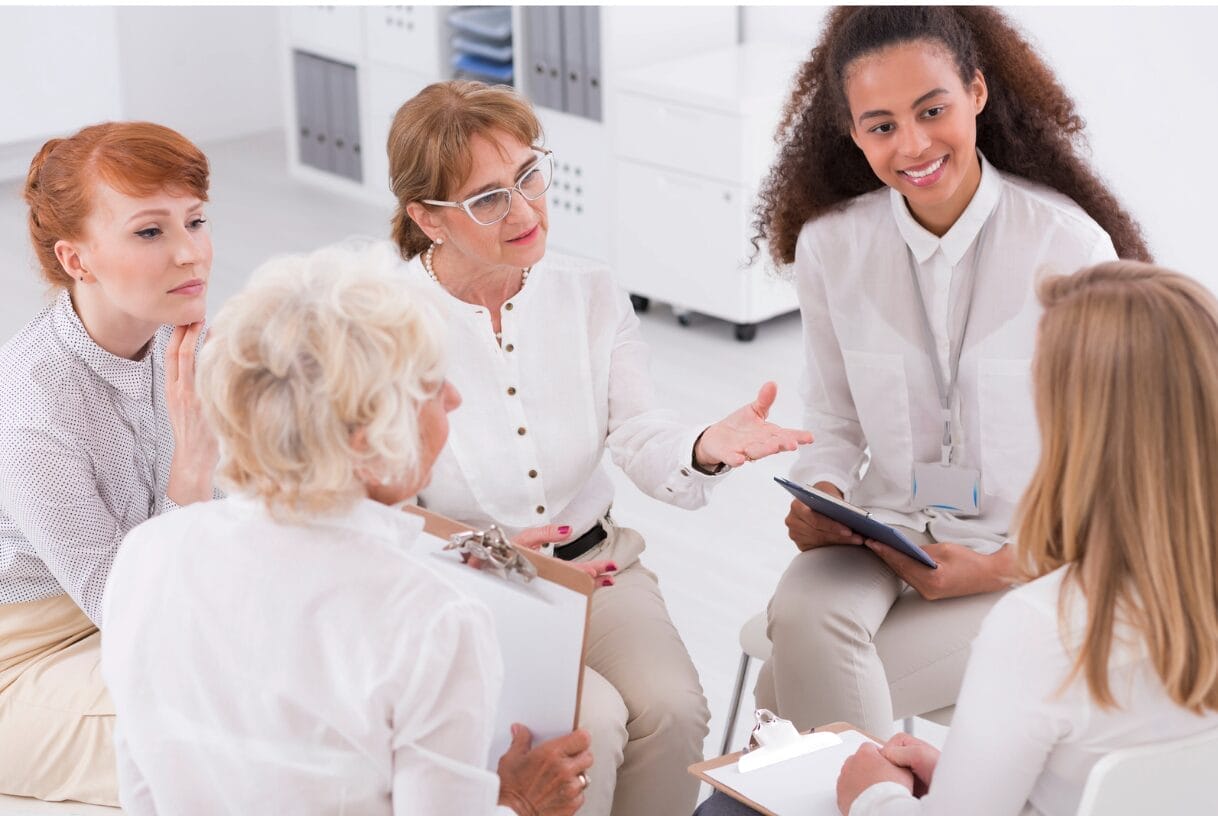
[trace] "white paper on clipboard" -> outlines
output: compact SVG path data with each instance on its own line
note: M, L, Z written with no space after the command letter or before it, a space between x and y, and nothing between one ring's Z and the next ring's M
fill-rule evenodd
M718 787L729 789L778 816L840 816L836 798L836 783L843 764L863 743L873 741L857 731L847 730L838 733L842 743L745 773L739 771L735 761L702 772Z
M492 612L504 665L504 681L497 710L493 741L490 748L488 767L493 770L511 742L510 725L516 722L525 724L533 734L534 744L570 733L575 726L582 675L585 634L592 582L589 578L587 593L541 576L527 582L468 567L455 552L442 552L447 540L429 531L421 534L414 550L434 561L441 575L485 602ZM551 567L570 568L561 561Z

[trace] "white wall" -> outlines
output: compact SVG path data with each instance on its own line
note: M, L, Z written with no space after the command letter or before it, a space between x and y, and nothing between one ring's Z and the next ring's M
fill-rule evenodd
M283 126L283 101L280 71L278 9L263 7L92 7L1 7L0 12L0 158L0 179L23 177L32 155L45 138L75 131L86 124L115 119L147 119L174 127L196 142L222 139Z
M1212 39L1218 28L1218 7L1018 7L1005 9L1037 45L1073 98L1086 123L1095 168L1143 227L1156 261L1197 277L1218 292L1218 265L1205 242L1211 228L1206 194L1218 187L1218 162L1211 148L1218 130L1218 107L1214 87L1218 79L1218 51ZM743 10L743 39L813 45L827 9L823 7L753 7Z
M136 7L118 8L117 23L123 117L133 119L147 119L172 127L196 141L223 139L283 126L283 99L280 71L278 9L267 7Z

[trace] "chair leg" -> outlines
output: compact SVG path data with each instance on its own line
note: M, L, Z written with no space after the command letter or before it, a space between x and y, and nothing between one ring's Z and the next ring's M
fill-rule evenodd
M903 721L903 732L912 736L914 732L914 725L915 717L906 717Z
M736 721L750 662L750 657L747 652L742 651L737 678L729 707L728 715L725 725L725 730L720 755L724 755L730 752L730 747L734 732Z

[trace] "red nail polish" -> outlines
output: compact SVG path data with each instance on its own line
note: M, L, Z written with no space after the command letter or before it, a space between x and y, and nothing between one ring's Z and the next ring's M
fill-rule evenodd
M566 525L558 527L558 531L560 535L567 535L571 532L571 527Z
M618 568L616 564L611 562L607 567L608 572L609 571L617 571Z

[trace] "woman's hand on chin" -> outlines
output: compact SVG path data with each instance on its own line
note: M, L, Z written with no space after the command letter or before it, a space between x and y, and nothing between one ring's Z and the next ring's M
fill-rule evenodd
M195 348L204 324L197 322L175 328L165 351L165 382L166 404L175 444L167 491L169 498L178 505L210 500L213 494L213 475L219 456L218 443L203 415L195 384Z
M694 462L703 470L712 471L723 463L734 467L783 451L795 451L799 445L812 443L813 435L805 430L783 428L766 420L777 394L777 385L767 381L759 390L757 399L706 429L694 445Z

